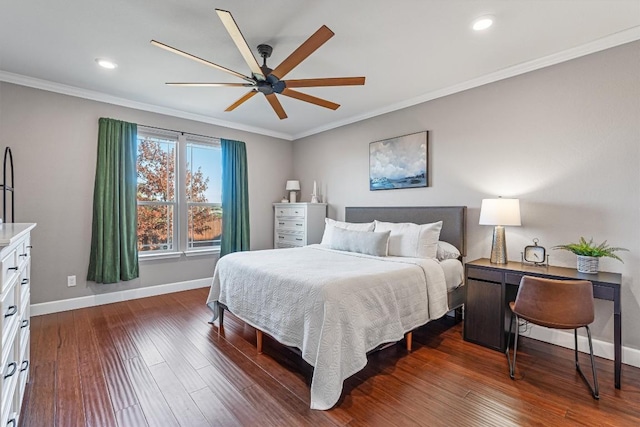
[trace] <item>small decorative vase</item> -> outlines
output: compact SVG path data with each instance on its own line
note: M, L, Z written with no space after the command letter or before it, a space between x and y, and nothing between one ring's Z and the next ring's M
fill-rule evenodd
M599 269L599 258L590 256L583 256L577 255L577 268L578 272L592 274L597 274Z

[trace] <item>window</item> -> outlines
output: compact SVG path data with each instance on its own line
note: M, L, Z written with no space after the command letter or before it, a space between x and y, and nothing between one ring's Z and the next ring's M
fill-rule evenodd
M186 146L187 159L186 168L186 199L188 223L187 244L188 249L199 249L215 246L219 247L222 228L221 183L221 154L220 145L215 146L189 142Z
M185 135L168 131L160 131L139 126L138 135L137 165L138 241L138 249L141 254L154 254L188 252L219 249L221 233L221 155L219 141L213 138Z

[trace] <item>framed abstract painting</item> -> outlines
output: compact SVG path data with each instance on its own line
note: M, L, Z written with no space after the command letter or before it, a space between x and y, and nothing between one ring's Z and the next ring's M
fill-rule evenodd
M370 143L369 147L370 191L422 187L428 187L428 173L427 169L428 161L428 131L424 131L416 133L387 139Z

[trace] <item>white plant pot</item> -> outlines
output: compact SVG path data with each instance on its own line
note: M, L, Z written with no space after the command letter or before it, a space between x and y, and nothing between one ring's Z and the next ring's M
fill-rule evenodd
M577 270L582 273L597 274L599 270L599 257L583 256L577 255Z

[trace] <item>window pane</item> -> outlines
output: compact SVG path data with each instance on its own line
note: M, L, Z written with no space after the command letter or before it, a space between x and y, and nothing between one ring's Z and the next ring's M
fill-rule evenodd
M188 143L187 148L186 194L188 202L210 203L221 203L221 153L220 146Z
M173 232L174 206L170 205L158 205L154 206L146 205L139 205L137 210L138 216L138 248L139 252L152 251L170 251L174 249L173 242Z
M137 172L137 199L140 201L175 201L176 173L175 169L176 161L176 141L138 135Z
M208 248L220 245L220 240L222 229L222 208L218 206L194 206L189 206L188 221L188 249Z

